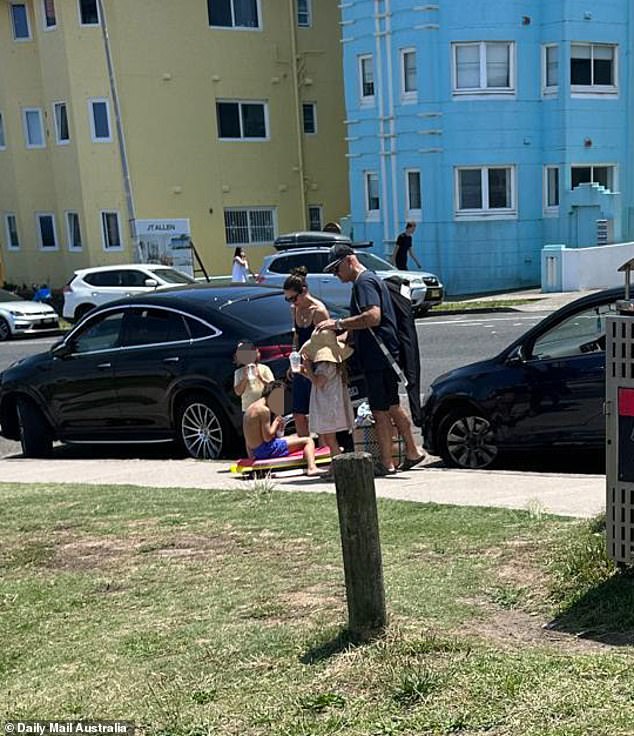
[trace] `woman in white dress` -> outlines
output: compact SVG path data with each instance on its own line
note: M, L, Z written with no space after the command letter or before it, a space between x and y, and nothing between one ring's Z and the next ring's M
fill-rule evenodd
M308 342L299 350L303 358L302 371L311 382L313 387L310 398L309 419L310 431L319 434L320 443L329 446L332 458L341 452L335 434L340 431L352 431L354 416L345 378L345 361L352 354L353 350L338 339L333 331L329 330L313 334Z
M243 248L237 247L234 253L232 265L232 282L237 283L247 283L249 274L251 273L246 255L246 253Z

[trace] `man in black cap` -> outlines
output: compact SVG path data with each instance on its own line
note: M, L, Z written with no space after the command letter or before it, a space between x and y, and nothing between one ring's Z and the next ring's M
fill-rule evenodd
M400 405L398 386L400 370L397 364L399 345L395 313L387 287L375 273L366 269L360 262L351 247L343 242L330 248L328 265L324 268L324 272L334 274L344 283L352 282L352 292L349 317L335 320L329 319L318 324L315 329L319 331L326 329L354 332L356 352L366 379L369 403L376 422L377 436L383 466L377 469L378 475L390 475L396 473L392 456L392 421L404 439L407 458L398 469L408 470L423 461L424 455L417 446L413 435L412 424Z

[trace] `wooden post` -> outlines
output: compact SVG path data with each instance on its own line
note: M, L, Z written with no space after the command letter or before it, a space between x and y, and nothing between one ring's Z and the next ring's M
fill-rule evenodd
M380 633L385 629L387 622L374 476L373 460L371 454L358 452L336 456L333 460L333 468L336 490L348 607L348 624L351 637L360 640L366 640Z

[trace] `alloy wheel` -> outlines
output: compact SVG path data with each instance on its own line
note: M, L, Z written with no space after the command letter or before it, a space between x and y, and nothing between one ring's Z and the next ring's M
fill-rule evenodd
M480 416L468 415L457 418L449 427L446 434L446 444L448 455L456 466L471 469L485 468L492 464L498 454L498 449L495 439L495 434L489 421Z
M201 402L191 402L185 409L182 415L181 424L182 439L186 449L190 456L201 459L215 459L219 457L223 446L223 430L217 415L209 406Z
M9 324L2 318L0 318L0 342L4 341L9 339L11 333L10 332Z

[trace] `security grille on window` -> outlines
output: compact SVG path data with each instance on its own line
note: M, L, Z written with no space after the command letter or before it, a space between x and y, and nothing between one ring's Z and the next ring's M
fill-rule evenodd
M615 179L615 166L571 166L571 188L574 189L581 184L586 183L597 183L609 191L614 191Z
M402 53L402 92L404 96L414 96L417 91L417 81L416 52L413 50L404 50Z
M16 40L27 40L31 38L29 23L27 7L25 3L11 3L10 6L13 34L13 38Z
M79 0L80 16L81 25L99 25L99 13L97 0Z
M512 63L513 59L512 50L513 44L509 42L481 42L477 43L454 44L454 65L455 69L454 92L469 92L473 93L486 92L506 92L513 91L514 84Z
M311 24L311 0L297 0L297 22L298 26L303 27L309 27Z
M42 0L42 6L44 26L45 29L50 30L56 26L56 17L54 0Z
M122 244L119 223L119 216L117 212L101 212L102 224L102 229L103 245L106 250L122 248Z
M554 45L549 45L544 47L544 87L546 91L555 91L558 85L559 64L558 63L558 46Z
M559 207L559 168L550 166L546 168L546 210L552 210Z
M5 223L7 235L7 241L9 249L20 249L20 243L17 225L17 220L15 214L6 214Z
M0 149L4 149L6 146L6 142L4 130L4 125L2 113L0 113Z
M365 174L366 202L366 206L368 214L378 213L380 209L379 187L378 174L370 172Z
M258 8L258 0L207 0L209 24L211 26L229 28L260 28Z
M411 170L407 172L407 203L409 212L419 212L422 208L421 185L420 171Z
M514 173L512 167L484 167L480 168L462 168L457 170L458 202L458 214L467 214L512 213L514 209Z
M66 103L54 103L54 114L56 130L56 138L58 144L68 143L70 139L69 132L67 112L67 108Z
M37 217L38 221L38 225L40 245L41 249L55 249L57 246L55 229L54 216L51 214L39 214Z
M79 217L78 213L72 212L67 212L68 248L74 250L80 250L83 246L80 225Z
M303 103L302 109L303 115L303 130L305 134L316 134L316 107L315 103Z
M616 47L612 45L588 44L571 44L570 72L572 88L582 88L582 92L596 87L596 91L613 91L616 86L615 67Z
M256 243L271 243L275 238L274 210L270 208L257 208L243 209L231 208L224 211L226 244L231 245L244 245Z
M322 231L322 210L321 206L309 206L308 210L309 214L309 229L312 231Z
M373 59L371 55L359 57L359 59L361 82L361 97L364 99L374 98L374 78Z
M217 102L217 121L219 138L232 140L247 139L263 139L267 137L266 114L265 103L241 102Z

